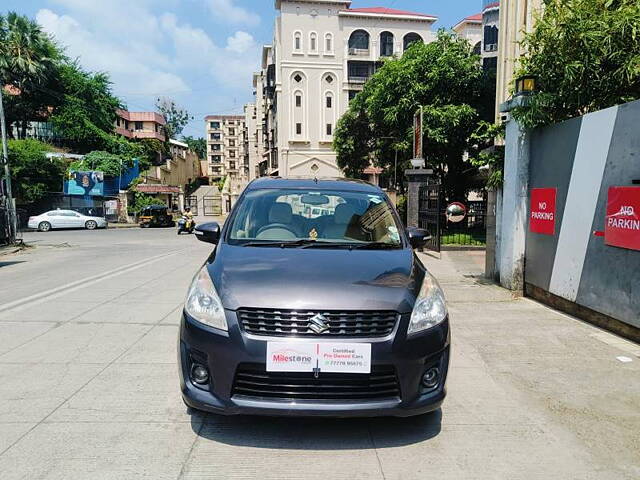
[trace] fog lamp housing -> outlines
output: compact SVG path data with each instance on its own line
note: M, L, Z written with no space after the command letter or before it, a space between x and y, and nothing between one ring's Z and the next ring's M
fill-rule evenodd
M196 363L192 365L190 375L193 382L199 385L204 385L208 383L209 379L209 373L207 368L203 365Z
M432 367L427 370L423 375L421 382L423 386L428 389L433 389L439 384L440 380L440 370L436 367Z

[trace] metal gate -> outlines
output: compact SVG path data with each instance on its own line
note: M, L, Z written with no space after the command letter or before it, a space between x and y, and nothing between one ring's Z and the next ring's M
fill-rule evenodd
M203 196L203 212L205 216L219 216L222 214L221 203L221 196Z
M426 243L425 248L439 253L441 249L441 232L442 210L442 190L440 184L422 184L419 190L419 200L418 213L419 227L427 230L431 235L431 239Z
M186 196L185 199L185 208L189 207L191 211L196 217L198 214L198 201L196 195L191 195L193 196Z

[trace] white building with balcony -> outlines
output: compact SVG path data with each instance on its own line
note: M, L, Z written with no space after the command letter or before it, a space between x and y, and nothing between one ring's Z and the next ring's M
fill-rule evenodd
M262 72L255 74L257 124L261 130L260 173L285 176L342 176L332 146L336 122L348 107L348 103L362 88L384 59L400 55L414 41L430 42L436 37L431 27L438 17L429 15L386 8L350 8L350 0L276 0L275 4L280 13L275 22L273 44L264 49Z

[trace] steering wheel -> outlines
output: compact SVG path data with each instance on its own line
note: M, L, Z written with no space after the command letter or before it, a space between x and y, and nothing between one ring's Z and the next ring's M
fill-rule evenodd
M292 228L291 226L285 224L279 223L273 223L264 226L260 228L256 234L256 238L259 238L261 234L269 230L280 229L285 230L291 234L293 239L297 238L297 234Z

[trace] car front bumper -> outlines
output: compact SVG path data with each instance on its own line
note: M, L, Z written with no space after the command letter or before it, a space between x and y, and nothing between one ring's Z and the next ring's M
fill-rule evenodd
M444 400L446 392L445 386L449 363L450 335L448 319L440 325L424 332L407 337L406 333L409 315L402 315L392 334L384 338L321 337L310 337L308 341L317 342L324 341L354 343L371 343L372 366L394 366L401 396L377 399L320 400L312 399L286 399L234 395L233 390L236 371L241 364L265 364L267 341L286 341L286 337L273 337L250 335L241 330L236 320L236 312L226 311L229 332L223 332L203 325L183 313L178 342L178 354L181 390L185 404L198 410L227 415L243 414L285 416L325 416L338 417L405 416L418 415L438 409ZM211 381L206 385L200 386L191 381L190 372L194 359L208 367ZM420 385L424 371L436 365L440 372L440 381L434 389L427 390Z

